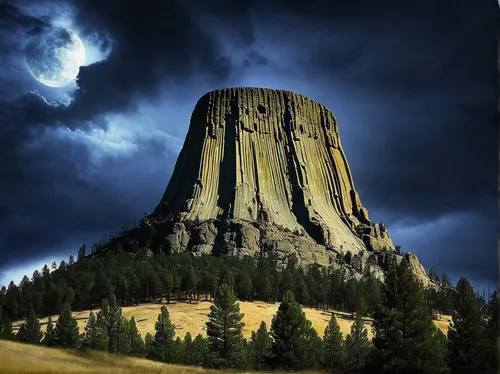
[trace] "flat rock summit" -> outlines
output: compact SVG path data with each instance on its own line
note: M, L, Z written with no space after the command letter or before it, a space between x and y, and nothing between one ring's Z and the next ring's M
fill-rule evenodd
M370 253L374 254L373 272L380 274L389 257L403 258L398 255L388 231L382 223L372 223L356 189L346 156L342 148L337 120L328 108L300 94L282 90L245 87L237 87L211 91L200 98L194 109L186 139L165 192L154 212L145 218L138 229L143 234L137 236L149 246L168 252L189 251L196 253L246 255L272 251L284 262L292 252L301 264L317 263L322 265L337 264L347 257L352 264L354 273L363 271ZM420 278L426 279L425 272L414 255L407 254Z

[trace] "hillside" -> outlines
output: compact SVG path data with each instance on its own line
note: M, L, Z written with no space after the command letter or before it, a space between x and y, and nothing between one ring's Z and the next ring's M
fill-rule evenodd
M173 373L180 374L211 373L217 372L194 367L169 365L144 359L129 357L97 351L85 351L49 348L5 341L0 341L0 374L23 374L27 373L34 374L62 373L67 374L95 374L118 373L130 374L151 373L166 374Z
M177 336L184 337L186 332L190 332L193 337L200 333L205 334L205 323L208 319L208 315L211 303L207 301L192 304L184 303L172 303L167 305L172 321L176 327ZM245 314L243 321L245 325L242 334L249 339L252 331L257 330L261 321L265 321L269 327L279 305L278 303L266 303L258 301L254 302L240 302L240 311ZM123 314L127 319L133 315L137 322L137 326L143 337L148 332L153 333L155 324L161 305L156 303L152 304L142 304L138 306L122 308ZM330 318L330 312L309 308L302 308L320 336L322 336L325 328ZM348 313L335 311L341 330L345 335L350 332L350 328L353 321ZM90 310L72 313L79 323L80 332L83 332ZM434 322L446 335L451 317L444 316L438 321ZM370 339L373 335L371 329L372 321L366 317ZM48 318L40 320L43 330L45 328ZM19 328L20 321L12 323L15 331ZM55 322L59 316L55 315L51 319Z

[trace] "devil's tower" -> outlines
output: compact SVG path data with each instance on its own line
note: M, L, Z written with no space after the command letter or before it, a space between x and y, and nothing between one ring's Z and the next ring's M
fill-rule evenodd
M206 253L238 253L251 254L261 251L275 250L280 258L288 253L296 253L300 262L327 264L331 258L347 251L362 256L369 251L394 251L391 238L383 225L372 223L356 192L352 176L340 141L338 125L333 113L322 105L304 96L288 91L241 87L210 91L197 102L186 139L165 194L150 219L157 224L162 222L166 231L161 246L170 251L187 250Z

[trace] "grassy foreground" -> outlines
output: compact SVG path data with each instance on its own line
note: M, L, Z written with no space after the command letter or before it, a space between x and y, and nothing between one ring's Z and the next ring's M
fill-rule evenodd
M0 373L16 374L33 373L40 374L57 373L72 374L83 373L87 374L110 373L162 373L167 374L172 373L179 374L212 373L216 372L194 367L187 367L163 364L144 359L122 356L99 351L84 351L50 348L0 340Z
M189 331L193 337L200 333L205 336L206 332L205 324L208 320L211 303L207 301L190 304L182 302L167 305L172 322L176 327L176 335L182 338ZM261 321L265 321L269 329L273 317L277 311L280 303L266 303L258 301L252 302L240 302L240 311L245 314L243 321L245 325L242 333L247 339L251 337L251 332L258 329ZM160 311L161 304L151 303L132 307L122 307L123 315L127 318L134 317L143 339L147 332L154 334L154 326ZM330 320L331 312L308 308L303 308L307 318L311 321L318 334L322 337L326 326ZM344 336L349 333L353 320L348 313L335 311L337 321ZM84 330L90 311L73 312L73 317L77 319L80 332ZM452 317L445 316L434 323L447 335L449 321ZM369 339L373 336L371 319L365 318ZM44 332L48 318L39 320ZM14 332L18 329L21 321L13 323ZM58 315L52 316L53 322L57 321Z
M163 364L145 359L129 357L98 351L85 351L50 348L0 340L0 374L46 374L53 373L76 374L110 374L115 373L134 374L228 374L233 371L217 371L193 367ZM300 374L309 374L305 371ZM273 374L279 374L279 372L273 372Z

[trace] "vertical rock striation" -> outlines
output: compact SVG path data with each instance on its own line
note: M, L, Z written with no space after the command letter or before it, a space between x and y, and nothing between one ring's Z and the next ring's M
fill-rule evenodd
M173 223L164 244L172 249L182 250L188 248L204 252L227 251L250 253L265 249L296 253L301 261L326 263L332 255L348 251L363 256L367 251L394 250L392 241L383 224L372 224L356 190L350 169L340 141L338 125L333 113L324 106L304 96L288 91L257 88L239 87L212 91L200 98L194 110L186 139L167 188L156 210L150 217L156 221Z

